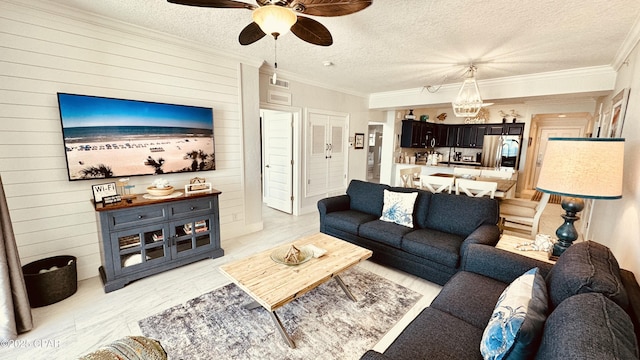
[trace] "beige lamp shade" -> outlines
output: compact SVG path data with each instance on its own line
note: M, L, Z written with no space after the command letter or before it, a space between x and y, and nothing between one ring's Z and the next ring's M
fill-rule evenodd
M254 22L258 24L262 31L266 34L270 34L277 38L277 36L287 33L297 20L297 15L291 9L275 5L265 5L254 10L252 15Z
M616 138L549 138L536 189L543 192L565 196L594 199L617 199L622 197L624 145L624 139Z

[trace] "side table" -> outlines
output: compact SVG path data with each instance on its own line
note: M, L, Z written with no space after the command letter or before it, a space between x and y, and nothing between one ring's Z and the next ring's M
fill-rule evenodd
M513 235L503 234L495 247L500 249L538 260L553 264L557 261L549 259L549 253L542 251L523 251L516 249L516 246L526 242L531 242L531 239L514 236Z

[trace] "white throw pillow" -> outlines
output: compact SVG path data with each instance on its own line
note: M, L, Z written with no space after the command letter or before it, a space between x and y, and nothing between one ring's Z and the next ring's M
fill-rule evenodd
M491 318L484 331L480 347L480 351L485 360L518 359L525 359L532 358L536 351L536 347L542 332L548 308L548 299L545 281L539 272L539 268L533 268L512 282L503 292L498 300Z
M384 204L380 220L388 222L393 222L397 224L413 228L413 214L414 206L418 193L416 192L405 193L388 191L385 188L384 193Z

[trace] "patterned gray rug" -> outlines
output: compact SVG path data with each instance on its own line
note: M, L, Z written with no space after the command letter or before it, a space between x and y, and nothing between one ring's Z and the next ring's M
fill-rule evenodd
M357 359L381 339L421 297L422 295L356 266L340 275L358 301L354 302L348 299L336 281L331 280L276 311L296 345L296 349L289 348L277 331L267 311L261 307L248 311L243 306L253 300L233 283L139 321L139 325L144 335L159 340L172 360L213 359Z

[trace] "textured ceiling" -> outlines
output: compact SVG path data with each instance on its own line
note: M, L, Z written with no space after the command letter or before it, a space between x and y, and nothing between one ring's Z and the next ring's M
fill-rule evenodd
M340 17L314 17L331 31L335 43L328 47L313 46L288 33L278 39L278 68L306 79L365 94L449 83L460 82L467 64L474 62L478 68L477 79L488 79L611 64L640 15L640 0L373 0L373 4L362 12ZM163 0L54 0L58 3L196 41L217 50L272 64L274 60L274 40L269 36L247 47L238 44L238 33L252 21L250 10L201 8L170 4ZM331 61L335 66L325 67L323 61ZM238 0L254 4L254 0Z

